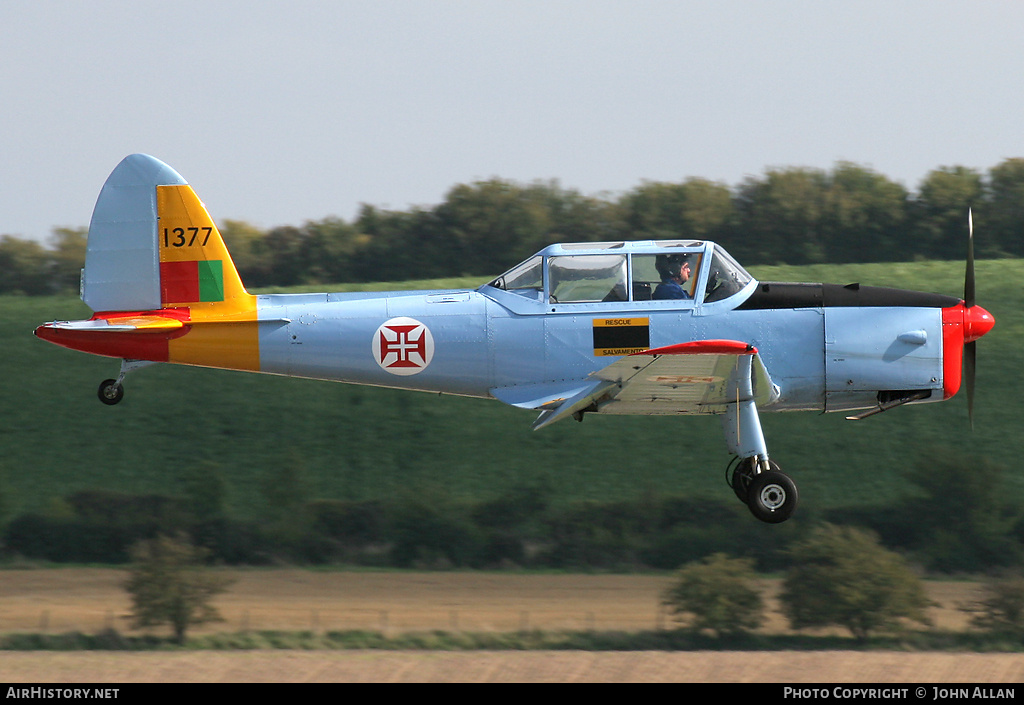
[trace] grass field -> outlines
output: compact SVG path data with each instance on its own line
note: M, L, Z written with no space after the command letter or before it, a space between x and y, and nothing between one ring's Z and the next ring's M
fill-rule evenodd
M550 488L553 501L608 500L652 494L727 498L722 474L728 460L717 418L588 417L585 424L563 423L536 433L529 429L533 414L488 401L184 367L158 366L137 372L128 380L126 401L116 407L103 407L94 396L99 380L116 375L117 362L64 350L34 339L30 331L43 320L88 317L88 311L74 296L30 298L0 296L0 353L4 373L0 381L0 495L6 517L25 511L60 511L58 499L80 489L104 488L132 493L179 493L183 469L204 462L226 479L228 511L241 518L259 518L266 508L260 485L285 464L299 470L308 498L363 499L403 495L457 499L490 499L526 482L540 481ZM975 432L969 434L963 397L942 404L900 409L863 422L846 422L841 415L767 414L762 417L771 453L798 482L803 508L887 503L909 490L900 472L936 449L1013 465L1024 449L1019 423L1022 415L1021 348L1024 324L1019 283L1024 277L1024 260L979 261L978 300L997 316L997 328L980 343ZM763 280L852 281L955 294L962 288L963 265L955 262L805 267L759 267L753 273ZM1010 472L1003 492L1024 504L1024 475ZM677 463L663 461L665 447L681 460Z

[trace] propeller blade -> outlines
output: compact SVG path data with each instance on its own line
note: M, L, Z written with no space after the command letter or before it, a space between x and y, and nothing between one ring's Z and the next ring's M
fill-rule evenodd
M975 383L976 362L976 341L964 344L963 357L963 376L966 388L968 412L970 428L973 432L973 414Z
M973 230L973 218L971 209L969 209L969 234L967 258L965 278L964 297L965 307L970 308L975 305L975 278L974 255Z

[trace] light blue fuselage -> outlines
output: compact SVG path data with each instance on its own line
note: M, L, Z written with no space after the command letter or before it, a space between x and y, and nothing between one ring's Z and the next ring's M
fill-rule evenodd
M531 399L530 389L568 387L618 358L594 355L593 320L618 316L649 319L650 347L655 348L693 340L727 339L748 342L757 348L781 395L766 411L801 410L833 411L874 406L879 390L942 389L942 325L940 309L916 307L832 308L816 307L734 310L732 305L708 312L666 301L550 304L491 287L461 291L273 295L259 296L261 372L487 398L496 397L511 403ZM371 346L381 323L399 317L414 319L430 329L435 344L432 359L423 369L405 377L392 374L379 365Z

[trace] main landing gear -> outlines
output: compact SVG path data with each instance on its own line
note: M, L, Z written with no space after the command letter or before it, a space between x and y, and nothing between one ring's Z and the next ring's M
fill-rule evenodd
M736 458L730 463L731 475L727 479L737 497L747 505L753 515L760 520L767 523L780 523L786 521L793 514L798 502L798 493L795 483L785 474L780 471L778 464L773 461L759 461L755 456L746 458Z
M798 499L797 487L788 476L779 471L779 467L769 457L754 397L750 355L738 358L736 375L730 382L729 396L736 398L736 402L728 405L721 419L727 447L740 461L734 466L730 462L731 476L727 469L727 480L740 500L745 503L756 518L767 523L780 523L787 520L794 512Z

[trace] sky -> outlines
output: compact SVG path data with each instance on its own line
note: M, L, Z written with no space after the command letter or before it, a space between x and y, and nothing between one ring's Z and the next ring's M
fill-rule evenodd
M840 160L864 165L914 190L932 169L959 164L984 172L1008 158L1024 156L1024 2L928 0L620 0L177 0L173 3L144 0L6 0L0 7L0 233L47 241L53 228L86 226L105 177L127 153L145 152L164 160L190 182L216 221L244 220L264 229L333 217L354 220L361 204L400 210L437 205L454 185L497 177L523 183L552 180L588 195L614 198L644 183L700 177L735 185L777 167L831 168Z

